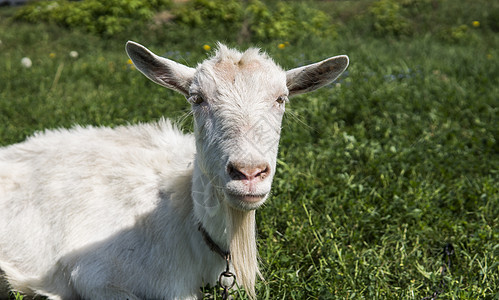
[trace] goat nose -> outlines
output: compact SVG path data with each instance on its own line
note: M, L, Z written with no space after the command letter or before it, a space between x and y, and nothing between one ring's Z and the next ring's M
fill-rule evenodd
M227 169L228 174L232 180L238 180L259 181L265 179L270 173L270 167L267 163L252 165L233 163L229 163Z

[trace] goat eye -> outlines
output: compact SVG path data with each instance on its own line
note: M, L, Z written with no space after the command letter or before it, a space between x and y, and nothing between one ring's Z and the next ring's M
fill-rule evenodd
M287 97L285 96L281 96L277 98L276 101L277 103L282 104L288 101Z
M196 95L192 95L188 98L188 102L190 102L192 104L200 104L204 102L204 100L202 96L195 94Z

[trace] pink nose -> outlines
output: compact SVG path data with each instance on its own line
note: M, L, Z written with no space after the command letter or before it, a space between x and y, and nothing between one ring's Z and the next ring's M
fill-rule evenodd
M254 182L260 181L267 177L270 173L270 166L266 163L254 165L250 165L237 163L228 163L227 171L231 179L236 180L241 180L256 181Z

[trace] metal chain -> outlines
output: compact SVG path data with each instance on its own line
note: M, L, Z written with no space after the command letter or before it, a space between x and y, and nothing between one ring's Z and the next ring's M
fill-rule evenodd
M223 289L222 294L222 299L225 300L231 299L229 290L235 285L236 281L236 277L234 273L230 272L230 254L226 254L228 255L225 255L226 265L226 270L224 271L220 274L218 282L221 288ZM230 282L229 284L225 284L224 279L228 279L226 278L231 278L232 281L228 281Z
M447 271L451 269L451 265L452 263L451 258L455 253L453 245L450 243L448 243L444 246L443 251L443 259L445 263L442 267L440 272L442 277L438 288L431 296L424 297L423 300L436 300L439 295L444 291L446 284L444 276Z

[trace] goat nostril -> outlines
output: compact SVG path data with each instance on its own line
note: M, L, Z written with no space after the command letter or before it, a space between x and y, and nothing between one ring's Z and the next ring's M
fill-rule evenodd
M263 170L258 173L257 176L261 177L261 179L267 178L265 177L270 173L270 169L268 165L266 165L263 169Z
M231 179L236 180L242 180L247 179L247 176L243 173L235 166L231 163L230 162L227 168L227 171Z

